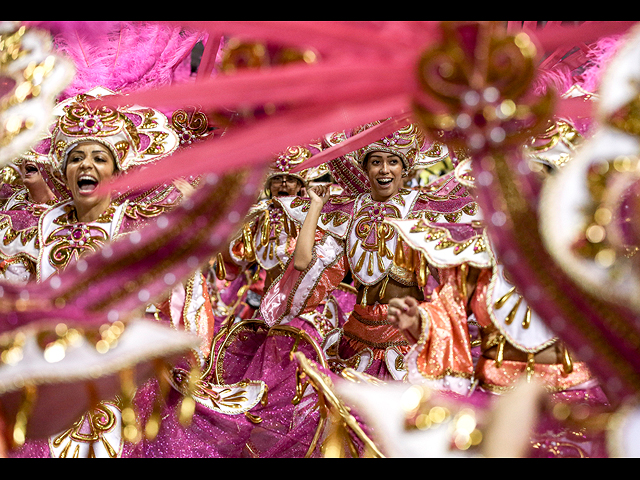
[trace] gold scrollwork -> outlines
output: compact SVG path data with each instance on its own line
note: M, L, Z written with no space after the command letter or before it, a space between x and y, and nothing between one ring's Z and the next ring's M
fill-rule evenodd
M443 103L451 110L447 113L435 114L417 96L414 102L414 111L422 127L435 134L449 133L447 143L474 150L499 146L520 144L545 125L550 114L555 93L550 90L534 103L517 102L530 86L535 72L536 49L530 38L523 31L512 37L499 22L442 22L443 43L424 52L421 57L418 68L418 78L421 88L431 97Z

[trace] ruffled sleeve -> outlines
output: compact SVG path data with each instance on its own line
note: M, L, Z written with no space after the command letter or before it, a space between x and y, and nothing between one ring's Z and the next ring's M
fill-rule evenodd
M460 282L464 280L461 267L440 269L440 284L433 292L430 301L420 304L419 309L421 321L421 334L419 340L405 357L410 383L428 383L435 388L453 390L464 395L468 390L473 370L470 339L467 323L466 298L460 287Z
M348 267L343 243L323 230L318 229L311 262L304 271L295 270L293 260L289 261L283 273L265 294L261 303L260 310L261 315L270 326L287 322L303 313L314 310L340 283L344 278Z

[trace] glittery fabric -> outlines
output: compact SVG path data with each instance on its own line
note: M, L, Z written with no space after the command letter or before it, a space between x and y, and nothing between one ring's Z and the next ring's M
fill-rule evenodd
M503 360L499 368L493 359L488 359L481 356L477 362L475 375L480 387L499 392L511 389L526 372L526 362ZM569 374L564 373L562 364L552 364L534 363L533 378L539 381L550 391L559 391L575 387L588 381L593 377L586 364L576 361L573 365L573 371Z
M552 407L541 413L532 435L530 448L527 456L533 458L605 458L609 456L609 447L607 443L606 431L597 428L593 429L560 421L552 415ZM578 388L565 390L551 394L549 400L550 405L561 403L572 408L583 408L596 412L610 406L609 401L599 386L593 381Z
M356 353L365 348L373 349L375 360L383 360L385 351L388 347L399 347L404 354L408 350L409 344L399 330L392 325L387 319L388 304L379 304L363 306L356 303L352 312L343 328L344 332L344 342L352 347Z
M122 456L126 458L207 458L238 457L242 456L246 441L253 426L244 415L226 415L212 411L198 404L190 424L186 426L181 425L176 414L182 398L176 391L172 390L163 409L162 420L158 434L154 440L144 439L137 444L125 443ZM144 426L158 398L157 382L151 381L143 386L136 394L136 409L142 426Z
M308 359L319 360L318 347L321 337L313 325L297 317L282 329L276 328L268 330L266 328L246 329L237 334L225 349L222 361L222 383L230 383L245 379L263 380L268 386L267 405L260 404L249 411L253 415L258 415L262 420L259 425L255 425L248 440L251 456L266 457L305 457L319 425L320 413L316 406L317 398L315 391L311 387L307 387L300 401L294 400L298 392L297 363L293 358L291 352L300 350Z
M530 447L526 455L527 458L605 458L609 457L606 437L604 431L592 431L587 429L567 426L551 418L546 418L539 422L531 439Z
M464 301L459 290L459 268L440 269L440 286L432 293L430 302L421 304L428 314L429 319L428 326L429 330L424 344L420 346L420 354L417 358L417 365L419 370L426 379L436 379L448 375L467 377L471 376L473 369L469 331L467 325L467 316Z
M301 401L295 405L292 401L296 393L296 362L289 357L292 339L278 336L273 341L259 342L261 349L249 363L243 377L251 376L257 370L266 367L260 376L269 386L267 405L259 404L250 411L251 415L260 417L260 423L253 423L245 414L227 415L210 409L198 404L190 423L183 426L178 420L177 412L183 397L173 389L165 400L160 399L156 380L151 380L139 388L134 403L140 425L143 429L157 401L162 403L162 420L158 434L152 441L145 438L136 444L125 442L122 454L123 458L185 458L304 457L308 451L319 423L319 412L316 406L317 396L310 386ZM12 458L45 458L50 456L47 440L29 440L24 447L11 453ZM312 351L300 345L299 350L312 356Z
M8 450L8 458L46 458L50 456L49 452L48 441L47 439L29 439L21 448L14 450Z

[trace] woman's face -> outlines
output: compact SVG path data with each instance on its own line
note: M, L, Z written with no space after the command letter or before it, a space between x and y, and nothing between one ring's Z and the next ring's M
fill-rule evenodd
M368 154L368 159L365 166L365 171L371 185L371 197L376 201L385 201L397 193L403 187L403 166L401 158L393 153L379 151L375 151Z
M95 191L101 186L110 182L116 171L116 165L115 160L110 150L103 145L97 142L85 142L78 145L71 150L68 156L65 171L65 180L75 202L90 202L96 199Z
M44 182L40 171L36 163L32 161L28 160L24 160L20 166L20 171L23 182L24 185L28 188L41 182Z
M293 196L298 195L302 188L301 182L295 176L283 174L272 177L270 185L271 195L272 197L283 196Z

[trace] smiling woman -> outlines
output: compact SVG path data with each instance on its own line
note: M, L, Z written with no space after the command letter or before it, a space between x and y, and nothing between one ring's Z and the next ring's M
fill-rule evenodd
M97 251L107 243L133 231L146 221L173 207L181 196L177 188L163 186L167 192L156 197L164 199L151 205L147 199L104 189L114 177L131 169L141 167L173 153L179 147L179 137L169 126L167 118L159 111L139 106L116 109L106 106L94 107L90 100L111 95L111 91L98 87L88 92L71 98L59 104L54 111L57 118L51 137L51 158L70 191L71 199L50 209L42 216L39 227L41 250L37 267L37 278L41 281L62 270L85 254Z
M143 191L112 191L108 186L113 179L173 153L180 145L179 137L162 112L137 105L124 108L96 107L90 101L113 94L109 90L98 88L64 101L56 107L57 120L51 132L49 158L66 184L71 197L54 204L41 215L37 227L36 269L37 281L58 291L65 274L81 275L86 271L94 276L109 275L109 267L104 271L90 267L97 258L109 259L124 241L135 250L143 240L142 227L178 206L184 195L177 186L171 183ZM202 344L194 347L178 360L182 368L187 364L204 371L215 325L203 275L195 264L188 279L164 280L172 311L167 320L161 305L163 298L151 298L148 290L142 287L136 295L142 315L150 302L158 302L155 312L156 320L170 322L173 330L188 330L201 336ZM69 450L76 455L123 456L125 441L133 441L126 428L127 420L122 417L122 404L101 398L99 417L111 417L113 428L88 436L69 434L74 429L85 429L86 423L96 422L93 411L85 413L70 430L56 433L49 438L28 440L15 456L65 456ZM113 307L105 317L109 324L121 321L140 310ZM150 391L148 396L136 405L143 409L155 398ZM97 294L110 294L111 284L103 290L92 290ZM95 300L88 294L81 304ZM144 275L140 273L140 282L148 282Z
M366 155L362 163L364 170L368 177L371 188L371 197L376 201L385 201L398 192L403 185L403 177L406 176L406 167L402 162L402 158L398 155L393 153L381 151L373 151Z
M90 142L81 142L71 150L63 165L64 177L73 199L79 221L84 222L95 221L107 208L111 201L110 192L99 194L98 189L101 185L108 184L117 171L115 159L109 148L98 142L92 141Z
M356 302L341 332L326 338L323 344L327 360L337 370L349 366L384 380L400 380L407 374L401 359L410 346L399 332L386 320L388 301L399 293L423 299L427 288L426 277L417 277L414 271L401 268L394 260L401 245L395 232L384 223L385 218L416 218L424 214L436 217L444 213L459 217L472 208L474 203L463 190L444 199L404 187L404 179L430 146L421 130L416 125L410 124L389 135L341 158L339 168L346 169L350 164L359 176L341 195L332 195L326 186L309 188L309 199L291 198L275 198L290 218L302 224L295 248L293 260L271 290L265 294L260 308L262 315L270 325L285 323L314 311L350 272L357 290ZM369 124L354 130L355 134L376 124ZM367 187L357 190L356 182Z

